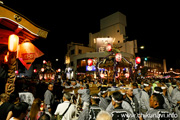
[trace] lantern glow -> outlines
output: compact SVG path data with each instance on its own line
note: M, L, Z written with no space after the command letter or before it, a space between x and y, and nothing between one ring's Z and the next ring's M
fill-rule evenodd
M41 68L41 72L44 72L44 68Z
M92 59L88 59L88 66L92 66L93 64L93 60Z
M100 75L102 79L103 77L104 79L105 75L101 73Z
M117 53L115 56L116 61L119 62L122 60L122 56L121 53Z
M17 35L13 34L9 36L8 43L8 50L11 52L16 52L18 48L19 41L19 37Z
M34 73L38 72L37 71L37 69L34 69Z
M109 53L112 49L112 48L111 44L108 44L106 47L106 49Z
M136 64L140 64L141 62L141 58L140 57L136 57Z

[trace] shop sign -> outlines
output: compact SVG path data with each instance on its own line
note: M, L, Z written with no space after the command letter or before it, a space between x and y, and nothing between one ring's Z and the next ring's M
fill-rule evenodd
M99 52L105 52L108 45L112 45L110 46L112 47L114 39L112 38L96 38L96 51Z
M86 66L86 71L96 71L96 67L94 66Z

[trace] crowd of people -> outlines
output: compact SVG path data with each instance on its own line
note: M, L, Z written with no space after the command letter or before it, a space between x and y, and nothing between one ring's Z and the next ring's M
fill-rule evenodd
M22 89L18 88L17 87L16 91L8 95L5 93L1 93L0 98L0 120L180 120L180 81L175 79L139 79L135 80L127 79L121 80L114 82L108 82L105 80L99 81L101 80L76 80L61 80L58 84L50 83L46 85L44 83L45 90L42 83L38 83L32 86L24 82L21 86ZM98 89L92 92L92 85L95 85Z

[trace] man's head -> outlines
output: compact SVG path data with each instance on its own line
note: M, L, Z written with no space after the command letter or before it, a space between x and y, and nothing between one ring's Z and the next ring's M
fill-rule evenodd
M130 97L134 96L133 95L133 87L129 86L127 87L126 88L126 95Z
M27 115L28 111L28 105L29 107L28 103L24 102L19 102L21 103L16 103L18 104L14 105L12 112L13 112L13 116L16 118L19 118L21 120L22 119Z
M119 106L123 99L123 98L122 94L118 91L116 93L115 91L112 95L112 105L115 107Z
M86 83L84 88L86 89L89 89L89 85L87 84Z
M133 85L133 89L134 89L138 88L138 84L135 82L131 85Z
M145 82L143 85L145 90L148 91L152 88L151 87L149 83Z
M97 116L96 119L97 120L112 120L112 116L106 111L100 111Z
M107 87L101 87L100 89L101 95L104 99L107 95L109 93L107 91Z
M162 94L163 91L161 87L155 87L154 89L154 93L161 94Z
M29 86L27 84L23 84L22 89L24 91L29 91Z
M49 84L48 86L48 90L53 91L53 84Z
M5 93L2 93L0 96L1 103L2 101L3 103L8 101L9 99L9 95Z
M63 101L70 101L71 99L71 94L69 92L65 92L63 95Z
M151 97L150 98L150 107L155 108L159 107L160 108L162 109L163 108L164 100L163 96L161 94L153 93Z
M97 104L98 106L100 99L98 95L99 94L94 93L96 94L92 94L91 97L91 101L92 105L95 104Z

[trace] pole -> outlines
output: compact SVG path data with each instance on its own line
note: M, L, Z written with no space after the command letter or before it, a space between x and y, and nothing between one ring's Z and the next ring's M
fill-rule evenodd
M16 78L15 69L16 71L17 67L16 54L18 53L15 52L9 52L8 67L9 67L8 72L8 76L7 81L5 87L5 93L9 95L13 92L14 92L15 88L15 83L14 85Z
M113 77L115 83L116 81L116 77L115 79L116 73L116 67L117 63L115 57L114 58L114 76Z

